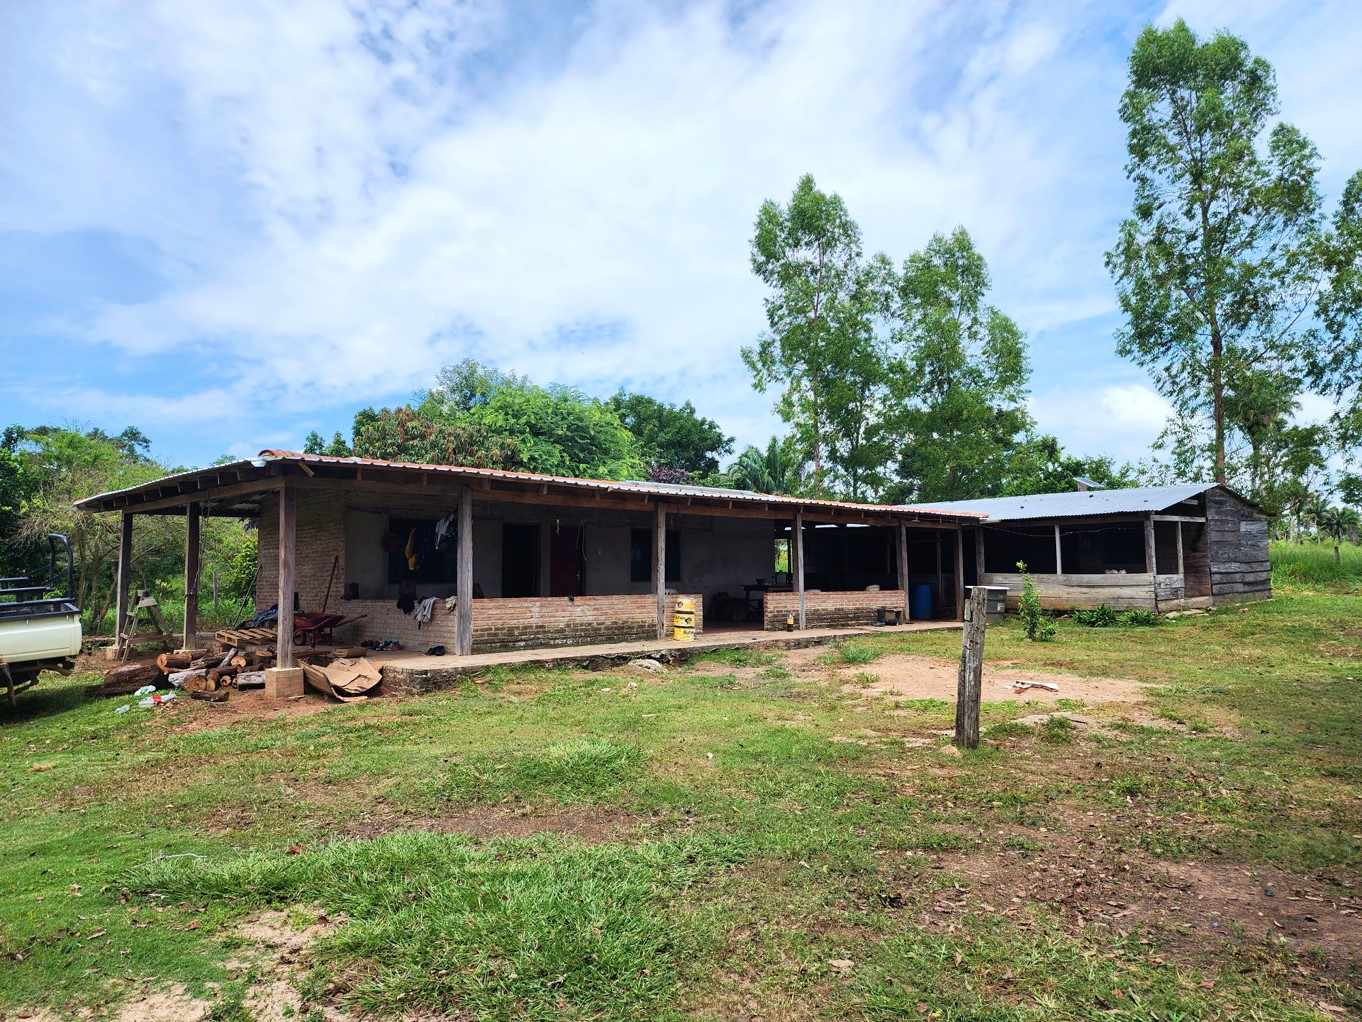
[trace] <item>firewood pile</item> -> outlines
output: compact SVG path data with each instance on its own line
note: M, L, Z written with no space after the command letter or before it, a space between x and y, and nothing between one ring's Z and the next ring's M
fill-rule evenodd
M121 664L106 672L103 683L91 690L95 695L112 696L131 694L148 685L179 688L196 700L223 702L235 691L265 688L265 670L275 666L276 654L272 645L263 644L275 634L260 635L263 629L219 631L212 648L179 650L159 654L154 661ZM298 657L307 683L320 692L343 703L370 697L381 681L379 667L365 657L361 647L332 650L307 651Z

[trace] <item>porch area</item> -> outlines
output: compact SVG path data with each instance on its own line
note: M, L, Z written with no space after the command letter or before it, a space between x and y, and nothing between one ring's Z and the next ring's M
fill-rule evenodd
M322 634L322 643L402 654L403 671L449 671L455 661L471 670L508 663L566 660L673 650L673 624L695 636L687 648L703 650L799 635L812 639L833 638L885 623L956 621L963 611L964 553L961 527L981 517L675 484L579 479L497 470L265 451L257 458L192 472L81 501L80 508L122 513L117 619L125 620L133 522L139 514L185 515L185 647L194 642L200 517L229 514L253 520L258 530L257 625L274 628L277 668L291 668L302 655L314 658L315 621L329 615L340 620ZM437 646L445 655L420 659Z
M386 692L421 692L437 690L497 667L533 666L538 667L596 666L647 658L673 662L716 651L731 649L788 649L829 644L860 635L895 635L921 631L962 628L958 621L909 621L899 625L843 628L811 628L795 632L778 632L761 629L727 629L689 641L669 639L603 643L470 654L465 656L432 656L410 651L374 652L369 657L380 666Z

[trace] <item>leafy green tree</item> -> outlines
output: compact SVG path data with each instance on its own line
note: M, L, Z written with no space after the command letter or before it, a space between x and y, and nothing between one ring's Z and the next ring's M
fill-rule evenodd
M764 450L751 445L744 449L727 472L725 483L735 488L776 495L797 495L803 492L805 463L793 442L772 436Z
M902 437L893 498L916 501L963 499L1001 493L1011 460L1024 449L1032 423L1025 406L1029 368L1024 338L1015 322L986 301L990 283L986 262L963 227L946 236L937 233L923 250L908 257L897 280L894 335L896 347L888 375L894 400L894 433Z
M355 416L353 452L359 456L432 463L518 469L573 477L642 478L647 470L637 442L610 406L569 387L536 385L522 377L504 374L467 360L442 371L436 386L425 392L418 404L391 409L364 409Z
M352 450L340 432L335 432L329 444L317 431L313 430L307 434L303 447L303 453L341 457L351 456Z
M1362 445L1362 171L1358 171L1347 182L1330 230L1321 241L1319 250L1324 268L1324 280L1319 292L1315 312L1322 325L1322 336L1307 352L1307 381L1312 388L1339 401L1340 407L1332 422L1340 446L1349 455Z
M884 256L864 258L860 232L840 196L820 191L811 175L801 177L787 206L768 199L759 209L751 245L751 267L769 290L764 303L768 329L754 346L741 349L757 391L778 388L777 410L812 463L811 492L824 495L835 487L856 500L872 495L882 486L889 448L882 415L887 383L883 340L879 332L893 270Z
M1126 323L1118 334L1118 352L1153 371L1158 386L1183 416L1208 415L1212 426L1214 477L1227 482L1227 400L1249 385L1249 370L1265 365L1299 376L1310 368L1311 331L1302 328L1321 281L1321 199L1316 179L1319 157L1313 145L1293 126L1269 123L1279 110L1273 68L1234 36L1223 33L1201 43L1181 19L1168 29L1149 27L1139 36L1130 58L1128 83L1119 111L1128 131L1128 175L1135 187L1134 205L1105 261L1115 280Z
M998 488L998 495L1007 496L1071 491L1075 489L1077 478L1087 479L1101 488L1119 488L1137 485L1139 480L1135 467L1129 464L1118 464L1109 456L1084 457L1068 454L1053 435L1029 434L1025 441L1011 450L1003 465L1005 473Z
M713 475L719 471L720 459L732 451L734 442L713 420L698 415L690 400L678 405L668 404L646 395L621 391L609 399L607 404L637 441L643 458L651 467L651 474L656 478L660 469L679 470L688 477Z

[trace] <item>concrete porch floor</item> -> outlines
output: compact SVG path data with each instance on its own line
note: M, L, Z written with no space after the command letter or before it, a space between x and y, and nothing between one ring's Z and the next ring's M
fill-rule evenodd
M692 641L654 640L529 649L467 655L430 656L412 651L369 652L368 657L379 665L385 686L390 691L427 692L454 684L460 679L499 666L600 666L649 656L667 661L684 660L701 653L732 648L798 648L823 644L858 635L904 634L916 631L961 629L960 621L915 621L895 626L874 626L847 628L812 628L794 632L722 629L706 633Z

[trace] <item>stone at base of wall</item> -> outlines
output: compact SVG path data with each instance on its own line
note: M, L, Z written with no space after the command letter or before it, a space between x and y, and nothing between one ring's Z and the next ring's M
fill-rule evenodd
M303 668L270 668L265 670L265 697L272 699L285 699L304 695L305 684Z

